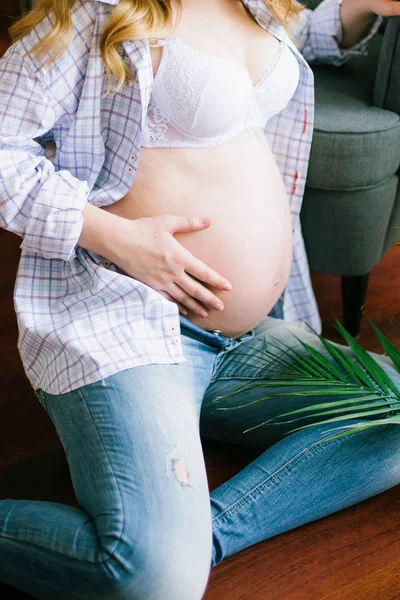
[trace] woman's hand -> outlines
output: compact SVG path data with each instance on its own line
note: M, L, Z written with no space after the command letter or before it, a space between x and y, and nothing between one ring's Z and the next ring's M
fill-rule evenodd
M121 272L150 286L166 298L178 304L182 313L187 314L187 308L203 316L208 316L205 307L223 310L223 304L220 299L200 282L223 289L232 289L226 286L231 285L227 280L196 258L174 238L174 234L180 232L193 232L205 229L211 225L210 218L203 219L191 217L163 215L154 217L148 217L127 221L124 227L124 234L113 253L114 257L107 256L120 268Z

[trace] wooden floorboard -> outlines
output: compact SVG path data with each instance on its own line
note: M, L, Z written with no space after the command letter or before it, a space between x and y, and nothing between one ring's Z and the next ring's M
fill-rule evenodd
M225 560L212 570L204 600L400 600L400 485L357 505L257 544ZM24 374L17 350L17 329L12 297L21 240L8 232L0 231L0 382L2 393L0 397L0 497L38 499L77 505L64 454L52 423L37 401ZM393 318L400 322L400 291L399 278L400 248L394 247L376 266L371 275L365 311L374 322L388 333L400 349L399 337L394 333ZM202 440L210 489L214 489L237 473L258 454L252 451L209 440ZM323 333L326 337L340 341L330 321L333 314L341 319L340 278L313 272L312 279L323 321ZM359 341L366 349L382 352L369 326L364 320ZM0 597L9 600L29 600L28 595L0 584ZM7 41L0 38L0 54L7 46Z

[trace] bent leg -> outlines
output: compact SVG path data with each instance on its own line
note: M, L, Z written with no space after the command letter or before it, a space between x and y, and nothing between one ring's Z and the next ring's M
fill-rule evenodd
M175 365L152 365L133 368L60 396L41 393L40 398L51 416L64 447L80 509L55 503L12 500L0 501L0 580L43 599L51 598L96 600L100 598L126 600L200 600L207 583L211 561L212 533L208 484L198 429L197 403L204 390L193 384L191 363Z
M273 345L279 340L302 352L302 346L291 333L320 350L322 345L317 336L297 324L267 318L255 331L256 335L247 342L222 355L205 395L201 412L201 434L207 437L259 449L260 455L235 476L211 492L213 523L213 567L228 556L253 544L327 515L366 499L400 483L400 426L391 424L384 425L336 439L332 439L338 432L335 426L357 424L361 419L317 425L284 435L292 429L317 420L310 418L278 425L268 424L246 433L242 432L284 412L322 402L322 397L308 395L293 397L287 390L287 395L278 396L285 389L281 387L269 389L257 387L213 404L213 400L219 396L236 390L249 383L266 381L273 376L287 374L281 364L271 356L260 358L263 348L279 352ZM400 389L400 375L388 359L374 356ZM233 411L218 409L246 405ZM396 400L388 400L389 406L396 406ZM258 402L264 395L269 398Z

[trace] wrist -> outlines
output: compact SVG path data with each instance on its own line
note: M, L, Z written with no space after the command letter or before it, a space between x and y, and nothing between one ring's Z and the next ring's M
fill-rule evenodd
M132 229L132 221L119 216L88 203L82 212L84 220L82 231L79 239L77 245L102 256L113 262L117 262L123 253L123 249L126 240L132 237L132 234L127 231Z
M128 247L132 251L132 241L135 237L134 229L135 227L135 221L133 220L124 218L112 213L103 210L103 212L112 219L106 223L108 228L112 229L104 239L104 249L102 255L109 259L112 262L118 265L126 258L126 250Z

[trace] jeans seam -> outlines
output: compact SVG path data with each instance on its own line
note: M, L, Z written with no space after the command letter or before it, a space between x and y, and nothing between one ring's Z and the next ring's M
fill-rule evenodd
M96 564L101 565L105 572L104 566L114 555L120 543L122 535L124 531L124 527L123 527L119 534L119 538L109 557L102 561L90 560L74 557L54 549L51 549L51 551L64 557L66 557L70 560L96 565ZM122 495L109 458L102 441L86 401L79 387L77 391L84 404L92 421L99 439L102 446L115 480L117 489L120 497L122 507L123 523L125 523L124 514L124 504L122 499ZM12 536L2 533L0 537L19 543L27 544L49 550L49 548L44 545L29 541L20 540ZM89 520L94 521L93 516Z
M337 432L336 433L320 440L303 449L278 469L272 473L265 479L259 483L245 494L238 499L232 504L226 508L212 520L213 524L217 524L218 521L231 516L234 512L245 504L246 504L251 494L258 490L266 487L267 482L278 475L287 471L290 466L298 464L307 455L312 456L322 448L330 447L337 442L344 438L330 440L336 436ZM368 432L370 430L368 429L361 432L356 431L346 437L349 438L353 438L356 434L361 435ZM382 428L386 426L382 424L378 428Z
M236 380L245 380L247 379L250 383L254 380L262 380L273 381L274 378L278 377L283 373L285 369L283 367L278 370L273 374L273 378L269 378L271 379L266 378L265 374L255 375L250 374L252 373L244 374L238 374L232 373L232 375L228 374L213 378L209 383L213 383L218 381L238 379ZM214 371L213 374L214 376Z
M119 533L119 537L117 542L110 555L106 559L101 561L95 560L94 561L83 558L76 557L60 551L35 542L22 540L8 534L0 533L0 538L7 539L13 542L25 544L35 547L41 548L64 557L69 560L92 565L100 565L107 577L108 575L105 568L106 564L112 559L121 542L121 538L124 532L124 526L126 522L124 518L124 503L122 497L121 491L118 485L118 481L115 475L107 452L103 444L102 440L87 403L82 393L80 387L76 391L78 392L79 396L84 403L90 417L106 456L113 475L120 498L122 509L122 516L123 524L122 529ZM89 515L90 519L87 521L94 521L94 518ZM43 397L46 396L42 389ZM0 505L7 501L5 499Z
M23 540L17 538L12 535L5 534L0 532L0 539L5 539L9 540L18 544L22 544L44 549L53 553L59 555L72 561L76 561L80 563L86 563L92 565L101 564L106 561L92 561L75 557L52 548L50 549L46 546L42 544L35 542Z
M238 379L255 379L258 377L253 377L238 375L229 376L225 377L216 377L217 369L220 367L219 362L221 362L229 352L236 350L236 348L247 342L255 337L253 334L249 339L243 340L233 348L229 348L227 349L221 348L220 352L216 355L214 363L213 370L210 380L210 385L215 382L221 380L228 380L233 378ZM260 378L265 379L265 375L264 377Z
M107 452L103 444L102 440L85 399L79 387L77 391L87 410L102 446L112 472L120 498L122 509L123 524L125 524L124 513L124 505L121 492L116 478ZM81 559L51 548L51 551L64 557L66 557L70 560L75 560L79 562L87 563L95 565L101 565L105 572L104 566L114 555L120 543L122 535L124 531L124 525L119 533L119 537L117 542L109 557L102 561L93 561L85 559ZM36 543L29 541L20 540L14 536L1 533L0 538L8 539L17 543L22 543L50 550L45 545ZM43 398L46 396L42 389ZM88 520L94 521L93 516Z
M3 538L9 540L14 543L19 544L21 543L28 544L35 547L48 549L46 547L40 544L38 544L30 542L21 542L21 540L16 539L12 537L1 534L0 539ZM69 557L68 555L68 559L73 560L77 560L80 562L87 562L90 564L94 564L89 561L76 559L75 557ZM69 594L72 593L73 597L78 600L82 597L77 595L69 590L68 591ZM57 551L52 551L54 552L61 555L65 558L65 555Z
M209 382L209 386L210 385L215 381L217 381L217 377L216 379L215 377L218 367L218 363L220 358L220 352L214 357L214 361L213 368Z
M95 561L96 563L101 565L106 573L105 565L113 557L121 542L121 539L124 532L124 528L126 521L124 517L125 515L124 504L120 488L119 489L118 481L113 470L109 456L105 448L97 427L94 420L88 405L80 388L77 389L78 393L81 399L84 403L90 417L99 439L108 462L111 469L120 498L121 505L122 509L122 528L119 532L118 539L114 548L113 548L109 557L102 561Z

